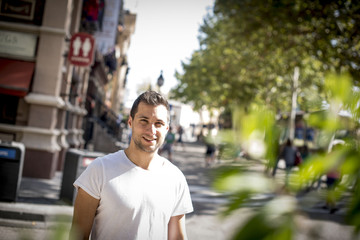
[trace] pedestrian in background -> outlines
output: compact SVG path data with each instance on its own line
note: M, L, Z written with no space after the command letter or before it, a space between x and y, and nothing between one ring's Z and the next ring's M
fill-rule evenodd
M335 168L332 168L326 175L326 183L328 191L328 194L326 200L326 208L330 210L329 211L331 214L337 211L338 209L336 206L336 202L335 189L339 183L341 179L341 174L339 170Z
M285 186L289 185L288 184L288 178L292 168L294 167L295 161L296 156L297 152L293 145L291 140L289 139L287 139L286 143L282 151L281 151L273 170L273 174L271 174L275 177L278 166L279 160L282 159L285 161L286 172L285 181Z
M302 160L304 161L308 160L307 159L310 155L309 147L308 147L306 143L301 149L300 153L301 153Z
M75 182L74 185L78 191L74 206L73 224L71 230L71 236L77 239L88 239L91 233L91 239L186 239L185 214L193 211L192 203L188 186L184 175L176 166L166 159L158 155L158 149L163 143L169 127L170 114L168 101L161 95L153 91L147 91L139 96L135 101L132 107L128 123L132 130L132 136L129 148L95 159L86 169Z
M337 165L332 167L326 174L326 184L328 192L326 200L326 204L325 208L329 209L329 213L334 214L338 209L336 205L336 201L335 190L338 185L341 181L341 173L337 163ZM345 142L342 140L334 140L332 143L331 149L330 151L332 152L337 150L343 146Z
M216 142L217 130L214 125L215 124L209 124L209 130L208 130L204 140L205 140L206 149L205 156L205 166L208 167L209 167L215 163L216 155Z
M173 131L172 127L170 126L169 130L165 138L165 142L162 148L160 148L159 153L160 154L164 153L162 152L167 152L168 154L168 160L172 162L172 157L173 147L175 140L175 133Z
M180 124L177 129L178 138L177 143L179 143L183 148L184 151L185 149L184 143L182 138L184 133L184 130L182 126Z

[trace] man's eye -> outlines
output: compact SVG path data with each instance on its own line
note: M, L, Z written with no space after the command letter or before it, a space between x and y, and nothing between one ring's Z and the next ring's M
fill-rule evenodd
M143 124L149 122L145 119L141 119L140 122L143 123Z
M156 124L155 122L156 127L161 127L165 125L165 124L161 122L157 122Z

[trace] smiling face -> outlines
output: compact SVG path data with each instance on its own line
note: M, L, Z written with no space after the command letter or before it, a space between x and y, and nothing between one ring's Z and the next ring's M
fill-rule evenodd
M156 152L163 143L167 132L169 128L168 121L168 112L167 108L163 105L159 105L155 106L140 102L136 113L133 119L131 116L128 121L129 126L132 128L132 141L137 149L145 152L152 153Z

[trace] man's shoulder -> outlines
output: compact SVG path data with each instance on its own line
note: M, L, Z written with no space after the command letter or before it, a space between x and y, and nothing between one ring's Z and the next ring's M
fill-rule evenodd
M96 161L101 162L103 164L110 163L116 161L118 161L124 159L124 150L119 150L119 151L111 153L106 154L103 156L97 158Z
M184 175L181 169L180 168L170 161L168 159L164 158L165 162L164 163L165 171L171 174L175 174Z

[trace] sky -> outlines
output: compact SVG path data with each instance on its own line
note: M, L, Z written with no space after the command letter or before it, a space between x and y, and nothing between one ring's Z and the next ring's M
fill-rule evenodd
M135 99L137 95L137 88L144 83L151 83L154 87L162 69L165 83L161 88L162 93L167 94L170 89L177 85L177 81L174 75L176 71L183 73L181 62L188 63L192 53L200 48L198 38L200 25L203 23L203 19L207 13L211 13L214 2L214 0L124 0L124 8L132 13L137 14L135 31L131 38L130 46L127 55L130 69L127 78L125 105L131 104Z

